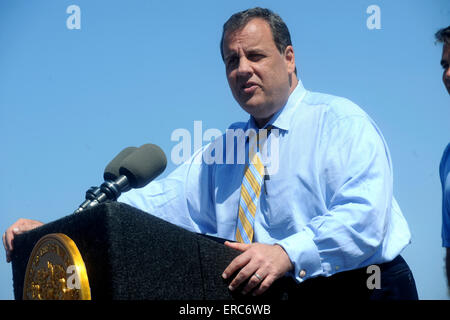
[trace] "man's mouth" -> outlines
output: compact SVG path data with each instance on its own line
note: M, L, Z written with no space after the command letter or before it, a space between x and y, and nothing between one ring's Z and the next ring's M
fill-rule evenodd
M249 94L253 93L259 86L255 83L251 82L247 82L241 86L241 89L244 93Z

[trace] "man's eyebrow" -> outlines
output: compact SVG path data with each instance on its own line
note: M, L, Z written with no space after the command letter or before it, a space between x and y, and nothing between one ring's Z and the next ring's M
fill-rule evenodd
M261 55L265 54L265 51L261 49L257 48L250 48L252 49L247 49L246 52L247 55L252 54L261 54ZM232 52L230 53L224 57L224 61L226 61L230 58L233 58L238 55L237 54L236 52Z
M248 50L247 49L247 53L252 54L264 54L265 51L259 48L252 48Z

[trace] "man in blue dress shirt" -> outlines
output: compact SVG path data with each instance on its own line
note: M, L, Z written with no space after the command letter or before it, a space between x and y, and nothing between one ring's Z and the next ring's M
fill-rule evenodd
M307 91L296 75L295 57L288 30L279 16L265 9L256 8L235 14L225 23L221 44L221 51L230 88L235 99L250 116L249 122L232 124L229 129L238 137L250 129L256 130L272 128L266 143L278 145L276 166L272 173L266 174L253 223L254 234L253 243L226 242L227 245L243 252L224 270L223 277L230 280L230 290L234 290L243 284L242 293L262 294L277 279L289 273L298 283L320 276L328 277L341 272L394 261L410 242L410 230L393 195L393 178L391 161L387 145L379 129L366 113L348 99ZM234 161L204 161L211 151L223 148L223 155L231 151L227 133L194 154L191 159L179 167L165 179L152 183L140 190L133 190L122 196L120 201L130 204L194 232L235 240L241 184L245 166ZM413 299L418 296L409 268L404 264L403 280L392 280L393 291L397 290L398 298Z
M191 231L230 240L226 245L242 252L223 272L222 277L229 281L229 288L246 294L261 295L278 279L287 275L293 278L299 287L315 283L315 279L335 279L338 274L362 274L364 283L369 276L365 271L368 266L378 265L381 272L381 284L373 292L372 298L418 299L416 288L410 269L399 254L410 242L411 235L406 221L393 195L393 177L391 160L387 145L380 131L368 115L356 105L347 99L306 90L297 76L294 52L287 27L279 16L267 9L255 8L235 14L225 23L221 43L221 51L230 88L235 99L250 116L248 122L232 124L226 134L197 151L191 158L172 172L167 178L155 181L143 188L126 192L119 200ZM271 149L264 161L264 175L260 192L253 193L255 214L251 219L252 239L246 243L235 242L237 238L238 213L242 206L251 207L249 202L243 203L241 197L242 185L248 161L238 161L239 149L233 141L245 141L244 148L247 155L251 141L248 132L267 128L267 139L262 139ZM4 237L5 247L10 251L11 241L19 225L12 225ZM350 282L346 282L339 290L352 290ZM331 289L332 282L326 280L324 290ZM216 155L214 161L206 161L212 154Z
M448 286L450 291L450 142L444 152L440 164L439 171L442 188L442 244L446 249L446 270ZM443 43L442 57L440 62L443 69L443 82L449 94L450 94L450 70L449 66L450 62L450 25L446 28L440 29L435 35L438 42Z

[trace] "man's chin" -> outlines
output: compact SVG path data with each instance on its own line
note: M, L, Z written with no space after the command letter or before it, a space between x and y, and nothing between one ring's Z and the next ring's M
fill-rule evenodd
M258 122L268 120L274 115L269 112L267 112L266 108L262 105L252 104L249 104L245 105L241 105L242 109L245 111L255 119Z
M240 103L240 105L244 111L255 117L259 117L259 115L261 112L263 108L263 105L256 103Z

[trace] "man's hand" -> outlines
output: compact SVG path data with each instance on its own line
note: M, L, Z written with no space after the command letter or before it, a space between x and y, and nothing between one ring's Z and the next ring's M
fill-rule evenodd
M239 272L230 283L229 288L232 291L239 287L242 283L248 279L248 282L241 293L246 294L253 290L253 295L259 295L266 291L272 284L277 279L285 275L285 273L293 268L293 266L287 254L281 246L277 245L270 245L258 243L247 244L239 243L234 243L226 241L225 244L229 247L243 252L230 263L222 275L224 279L228 278L240 269Z
M27 219L23 219L21 218L9 227L3 235L3 244L6 251L6 261L9 263L11 260L11 255L13 248L13 240L15 236L43 225L43 223L39 221Z

